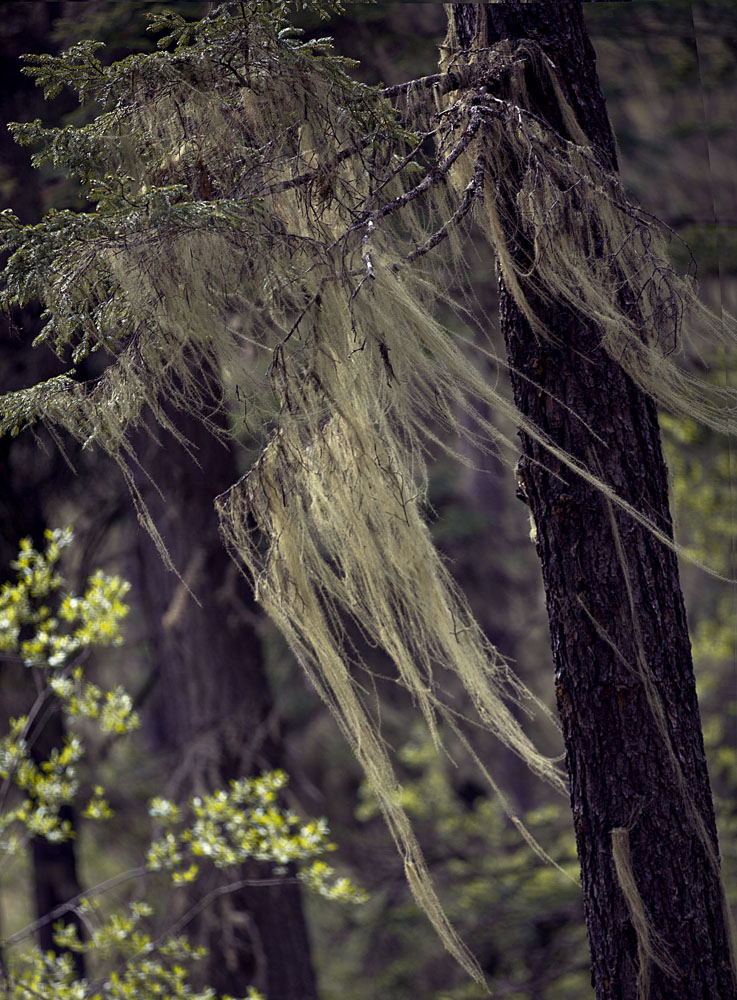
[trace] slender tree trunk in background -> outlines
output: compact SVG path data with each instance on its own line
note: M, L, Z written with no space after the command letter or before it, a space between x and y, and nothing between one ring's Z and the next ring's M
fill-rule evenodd
M0 582L11 577L9 562L17 556L19 538L31 536L37 547L43 548L44 515L38 503L40 495L29 481L18 483L17 478L25 462L20 465L11 461L11 447L26 452L25 444L14 438L10 447L0 447ZM43 919L57 906L80 894L81 890L77 872L76 842L73 838L57 844L42 837L33 837L30 842L31 886L36 919ZM0 698L8 718L25 713L34 702L38 693L32 671L16 663L4 662L0 655L0 670L3 674ZM32 759L37 765L48 759L52 749L64 747L66 728L56 699L52 698L46 704L28 735L28 743ZM54 942L54 923L74 925L81 941L87 936L77 913L69 912L56 920L42 924L37 933L37 943L44 952L67 950L57 948ZM77 975L82 978L85 974L84 954L70 952ZM74 810L69 806L61 806L60 817L75 827ZM3 381L0 377L0 391L4 391ZM4 352L0 347L0 360Z
M45 105L41 93L30 80L20 75L19 54L30 51L44 51L57 4L3 3L2 8L3 31L0 40L0 176L4 207L11 207L23 222L35 222L42 214L39 174L30 167L30 153L16 144L3 123L32 118L35 109ZM37 442L6 436L0 441L0 582L10 577L9 563L17 556L19 539L29 535L37 547L43 548L47 500L59 486L59 456L40 455ZM49 352L29 352L29 345L39 328L39 308L28 308L16 319L23 328L23 341L5 314L0 319L0 394L30 385L58 373L59 365ZM73 839L57 844L35 837L31 843L31 876L36 918L44 918L54 907L81 893L77 874L76 843ZM3 677L2 702L9 716L22 714L36 698L36 686L30 670L0 661ZM48 703L29 737L32 758L37 762L47 759L52 748L64 746L65 726L57 704ZM58 951L53 942L53 925L50 921L39 928L37 942L43 951ZM85 935L81 921L73 912L60 917L60 922L74 925L83 940ZM84 956L76 952L71 954L78 976L84 976ZM62 819L74 820L71 808L61 809Z
M77 896L83 891L78 879L75 840L71 839L60 843L53 843L41 837L34 837L31 843L36 918L46 917L58 906ZM38 764L48 759L53 749L63 747L67 731L58 704L55 699L47 705L47 711L41 715L41 724L29 734L32 758ZM56 947L54 940L54 926L60 923L74 926L80 940L84 941L87 936L86 930L77 912L71 911L56 919L43 924L38 930L38 943L42 951L67 951ZM83 954L71 950L70 955L78 977L83 978L85 974L85 960ZM74 809L69 805L60 807L60 820L69 822L73 831L76 827Z
M675 556L627 516L614 513L628 571L637 628L627 596L623 564L617 552L610 508L603 496L554 460L523 434L523 478L536 525L556 671L556 694L564 735L596 1000L634 1000L637 996L637 941L613 864L611 830L628 827L633 875L653 927L663 938L678 973L672 978L652 967L651 1000L726 1000L736 995L718 877L689 817L641 681L621 660L635 666L639 655L634 633L639 630L649 671L665 710L672 748L681 766L689 793L716 851L717 838L697 702L686 618ZM666 471L661 450L656 407L599 348L597 333L569 311L551 304L542 312L557 343L538 341L501 281L501 314L517 407L561 447L601 476L615 491L671 534ZM613 140L596 75L594 53L586 34L580 0L550 4L452 4L452 14L460 47L491 45L502 39L532 38L543 47L557 67L567 96L584 130L614 170L616 162ZM562 133L563 126L546 90L530 75L527 80L534 111ZM475 41L478 13L484 7L488 34ZM583 420L573 420L551 397L561 400ZM604 441L597 443L587 427Z
M17 557L19 538L31 537L35 546L43 550L46 523L44 506L45 494L50 484L50 471L57 469L54 462L39 475L33 459L37 443L7 436L0 441L0 582L11 578L10 562ZM73 838L56 844L41 836L31 839L31 891L34 900L35 918L42 919L57 906L82 892L77 873L76 842ZM37 697L36 681L31 670L16 663L4 662L0 655L0 670L2 674L1 700L8 718L26 713ZM56 698L50 698L27 737L32 760L37 764L49 759L51 751L64 745L66 729ZM37 357L31 356L32 370L26 371L9 363L16 343L4 317L0 326L0 393L32 382L38 375ZM53 922L40 925L37 941L43 951L59 951L53 940ZM74 925L81 940L85 939L85 930L78 916L70 911L55 922ZM72 951L72 958L78 975L83 978L85 971L84 955ZM74 814L71 807L65 806L60 809L61 820L68 820L74 829ZM23 324L28 333L33 329L33 317Z
M230 779L281 766L281 757L273 732L272 706L259 640L252 626L258 612L248 585L229 558L219 536L213 498L238 478L232 450L213 438L200 422L182 414L168 414L191 445L199 466L176 439L152 427L152 434L140 433L135 450L142 467L137 484L175 564L199 605L172 572L167 571L152 541L141 532L140 551L145 607L157 671L156 723L160 745L172 764L174 796L180 801L227 785ZM204 980L218 991L241 996L249 983L263 990L269 1000L312 1000L317 994L298 885L286 883L248 887L215 902L184 930L210 950ZM232 880L269 878L272 866L255 862L232 874ZM198 884L190 903L208 890ZM164 497L154 488L145 473L149 473Z

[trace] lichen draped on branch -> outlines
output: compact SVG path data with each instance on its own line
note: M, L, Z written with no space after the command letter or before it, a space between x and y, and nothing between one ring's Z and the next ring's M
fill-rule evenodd
M398 783L365 688L372 685L354 641L355 630L390 659L437 742L443 722L459 733L459 717L442 695L447 671L459 678L481 723L555 788L565 789L558 765L535 750L509 706L530 710L536 702L484 636L431 542L425 517L427 450L463 437L503 452L516 450L494 421L505 415L665 540L655 526L548 441L480 371L467 350L436 318L439 304L453 305L441 247L450 245L456 274L464 272L463 229L474 218L497 256L507 284L538 337L550 337L536 303L563 302L591 324L593 347L600 343L661 404L727 431L734 415L735 395L696 383L670 359L685 313L700 310L692 287L668 266L658 224L628 202L617 180L604 169L566 104L549 60L530 42L448 55L441 75L385 91L356 84L325 41L305 42L287 25L287 4L225 3L195 26L172 13L153 16L153 28L169 31L171 50L131 57L107 68L97 60L93 43L81 43L59 57L32 57L30 70L51 95L65 83L104 106L105 112L88 126L47 129L38 122L13 127L19 142L41 144L35 163L50 161L76 175L98 209L91 213L55 212L37 226L23 226L7 211L0 218L8 260L0 300L7 307L40 298L46 310L42 336L77 362L101 349L110 361L96 383L81 383L72 374L3 398L0 431L15 433L37 419L105 449L127 470L135 459L128 442L146 407L176 436L161 400L196 413L215 429L206 409L236 397L250 430L261 433L263 448L251 471L217 501L224 537L254 580L257 596L284 633L360 759L404 859L410 886L452 952L475 978L482 973L444 917L399 796ZM523 70L530 63L549 81L568 134L556 135L528 107ZM512 240L528 248L524 268Z

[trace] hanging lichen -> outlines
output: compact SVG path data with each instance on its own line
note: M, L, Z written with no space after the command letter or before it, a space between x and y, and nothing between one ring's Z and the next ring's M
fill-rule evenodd
M647 1000L649 995L652 964L658 965L671 979L677 978L677 971L672 962L666 945L654 930L638 889L632 865L630 849L629 832L628 828L616 828L611 831L612 855L618 883L625 899L637 938L638 966L637 986L639 1000Z
M278 624L354 749L374 789L405 864L410 887L451 951L474 978L484 977L443 914L400 799L398 782L365 690L365 666L348 634L354 626L388 657L438 743L443 722L459 733L463 722L443 697L443 673L458 676L482 725L561 792L566 784L557 763L538 753L509 708L540 707L483 634L431 543L425 517L426 451L455 437L514 454L517 448L493 422L505 415L671 546L649 518L617 497L596 475L553 446L470 361L467 348L436 320L439 303L450 304L449 279L437 247L449 242L457 276L464 271L463 225L475 217L497 256L507 285L538 336L551 336L525 289L533 289L537 303L563 302L590 322L596 339L659 404L725 431L733 426L735 393L695 382L670 356L689 311L705 319L690 282L676 276L666 261L658 224L628 202L617 180L603 168L564 100L554 69L534 44L501 45L465 58L448 43L443 74L385 91L356 84L325 41L303 42L287 24L287 4L254 1L223 5L196 25L168 12L151 19L172 50L131 57L107 68L96 59L94 43L81 43L58 57L33 57L31 71L50 96L67 84L106 110L88 126L46 130L39 122L13 127L18 141L42 145L35 164L49 160L79 177L97 211L53 213L36 226L22 226L9 211L0 216L7 260L1 301L6 307L38 298L46 309L42 336L77 363L91 351L103 350L110 362L96 384L80 383L72 373L2 398L0 431L15 433L37 420L102 447L120 463L132 486L130 437L146 407L176 436L161 401L208 418L207 407L236 395L251 430L261 427L264 447L252 470L217 501L223 532L235 556L251 575L259 601ZM568 135L560 137L528 110L523 69L532 62L556 96ZM524 275L509 240L516 228L530 250ZM139 503L140 514L156 538L156 529Z

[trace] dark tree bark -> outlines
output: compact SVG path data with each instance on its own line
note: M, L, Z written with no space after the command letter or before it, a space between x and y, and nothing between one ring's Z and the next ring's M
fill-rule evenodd
M31 842L34 899L37 920L45 918L59 906L80 895L83 891L78 878L75 839L70 839L60 843L51 842L42 837L34 837ZM32 758L38 764L48 759L52 749L63 747L67 732L59 706L55 699L47 705L47 711L41 715L42 724L28 735ZM60 923L75 926L79 940L85 941L87 935L86 928L76 911L72 910L53 920L43 923L38 929L38 945L44 952L65 952L54 943L54 926ZM84 978L86 965L84 954L76 951L69 951L78 978ZM73 831L76 827L74 809L68 804L59 809L60 820L69 822Z
M38 172L31 168L29 151L18 146L3 123L31 119L45 104L41 93L28 78L21 75L20 54L31 51L47 51L52 21L57 13L57 4L1 3L3 29L0 41L0 182L4 206L10 206L24 223L36 221L43 211ZM67 471L56 449L41 454L36 439L4 437L0 441L0 564L3 581L9 573L9 562L16 557L20 537L31 537L35 546L43 549L48 503ZM50 352L30 351L30 343L40 329L38 306L26 308L12 319L4 315L0 319L0 395L57 375L61 366ZM58 844L36 837L31 842L31 876L36 918L42 919L58 905L82 892L77 873L76 844L74 838ZM2 701L9 716L21 715L36 698L37 690L31 670L0 661L2 673ZM64 746L65 724L57 703L50 699L29 736L30 754L37 763L48 758L51 748ZM45 951L58 951L53 940L53 922L44 923L39 929L37 943ZM57 922L74 925L81 939L85 937L84 927L76 914L67 912ZM76 952L71 955L78 975L84 976L84 956ZM74 816L71 807L62 807L61 818L73 822ZM23 327L23 340L15 326Z
M33 837L30 842L31 886L36 919L42 921L58 906L79 895L82 891L77 870L76 841L72 838L57 844L42 837ZM18 543L21 537L31 537L38 548L43 548L44 515L38 504L38 494L15 483L17 470L11 463L5 449L0 449L0 581L10 577L9 562L17 556ZM0 655L0 699L5 709L6 719L26 713L37 697L36 679L31 670L15 662L9 662ZM50 696L27 736L31 758L37 765L48 759L53 748L63 748L66 730L58 701ZM86 931L78 915L72 910L54 920L41 923L37 933L37 944L45 952L60 952L54 941L54 924L74 925L80 939L85 940ZM78 952L70 952L77 976L85 976L85 956ZM60 820L69 822L75 830L75 813L70 805L60 807Z
M238 478L232 449L213 438L199 421L181 413L169 412L179 432L185 436L198 462L171 436L158 430L140 434L135 449L141 468L137 483L174 563L192 593L166 569L151 539L142 533L139 548L146 615L157 672L156 737L166 759L172 761L172 795L180 801L225 786L233 778L279 767L283 762L258 635L253 627L258 615L250 589L226 553L219 535L212 499ZM204 979L219 992L241 995L249 982L264 991L269 1000L311 1000L317 993L298 885L287 882L248 887L214 901L185 931L211 951ZM269 879L272 867L255 861L233 875L233 879ZM196 898L209 889L197 884Z
M37 442L6 436L0 442L0 581L11 578L10 562L17 557L19 539L30 536L36 548L43 550L48 496L58 484L56 459L38 455ZM77 872L76 842L73 838L56 844L42 837L34 837L31 842L31 877L36 919L42 920L57 906L80 894L81 890ZM6 661L0 656L2 702L7 718L24 714L37 698L37 680L29 668ZM57 700L50 696L28 735L28 744L32 759L38 764L48 759L53 748L63 748L66 732L66 726ZM29 366L18 363L0 367L0 393L6 392L34 381L45 366L34 355ZM56 921L40 924L37 944L45 951L59 951L54 942L53 923L74 924L82 941L86 935L81 921L74 912L68 912ZM0 320L0 366L4 360L13 361L18 345L6 319ZM84 956L78 952L71 952L78 976L83 977L85 973ZM69 821L74 829L74 811L69 805L60 810L61 819ZM34 316L22 316L24 330L31 332L34 325ZM0 137L0 158L2 154L2 141Z
M611 830L628 827L634 878L652 924L663 938L678 973L672 979L657 967L652 968L651 1000L726 1000L737 996L722 905L720 883L688 812L641 680L626 664L637 665L639 631L650 675L665 710L671 746L683 772L688 792L717 854L717 836L701 730L686 618L675 555L629 517L613 511L602 495L553 459L523 434L523 480L536 525L555 664L557 703L563 727L592 965L592 980L598 1000L634 1000L637 996L637 941L613 864ZM568 309L552 304L542 312L556 342L537 340L501 280L501 315L517 407L558 445L596 473L621 496L671 534L667 481L655 406L598 346L598 333ZM542 46L558 68L566 95L581 125L610 167L616 169L614 144L596 74L594 52L585 32L581 2L452 4L452 14L460 47L473 44L480 10L486 9L484 46L505 39L532 38ZM527 79L534 110L561 133L564 126L540 80ZM561 401L583 420L575 420L551 398ZM618 552L612 516L624 551L624 563ZM632 592L632 608L627 596L625 572ZM604 441L597 443L587 427Z

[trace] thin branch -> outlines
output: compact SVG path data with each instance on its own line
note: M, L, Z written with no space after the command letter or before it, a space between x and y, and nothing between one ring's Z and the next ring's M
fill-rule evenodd
M350 299L350 306L352 314L352 303L355 298L366 281L370 279L373 283L375 279L375 273L371 256L370 243L374 228L374 223L370 218L366 225L366 232L362 239L363 252L363 256L366 267L366 273L351 294ZM352 323L352 327L355 332L355 323Z
M105 892L123 882L149 874L150 870L146 867L142 866L121 873L85 891L79 893L65 902L57 906L48 913L0 942L3 948L17 943L37 930L78 907L82 900L92 898Z
M409 263L426 254L446 238L451 227L458 224L468 213L477 198L483 198L484 173L484 164L480 157L476 163L473 176L464 190L463 199L454 213L427 241L407 255L403 262ZM398 270L398 265L394 264L393 270Z
M367 218L376 220L384 217L396 211L423 194L443 177L447 174L452 165L467 148L481 125L482 119L476 106L472 106L469 121L462 133L458 142L442 163L433 167L422 181L413 188L392 200L381 208L367 214Z
M471 87L477 84L485 85L493 81L498 81L502 76L516 65L528 61L526 56L511 59L502 63L498 66L478 63L464 66L460 71L443 73L426 76L400 84L384 88L381 93L388 98L392 98L409 93L414 90L435 89L438 94L442 95L456 90L460 90Z
M457 73L441 73L422 77L392 86L386 87L381 91L384 97L393 98L403 94L407 94L414 90L431 89L435 88L438 92L442 94L467 87L478 81L482 75L481 66L465 66L462 71Z
M330 171L336 166L370 146L375 139L375 136L369 135L357 140L353 146L340 152L326 165L305 172L290 179L275 183L266 187L263 193L268 195L283 192L313 181L318 174L326 170Z
M301 311L297 318L287 333L280 342L278 347L282 347L287 343L298 328L305 316L314 305L319 305L320 303L322 290L326 279L323 279L320 283L318 289Z
M437 128L427 132L419 134L420 138L417 144L376 187L370 193L370 197L366 203L369 204L376 199L376 195L392 180L401 173L402 170L419 155L424 140L437 134L438 130Z
M258 888L269 886L281 886L287 884L299 884L299 880L294 876L277 876L260 879L243 879L214 888L194 904L170 927L165 930L153 943L152 948L157 949L167 938L178 935L183 928L216 899L249 887Z

